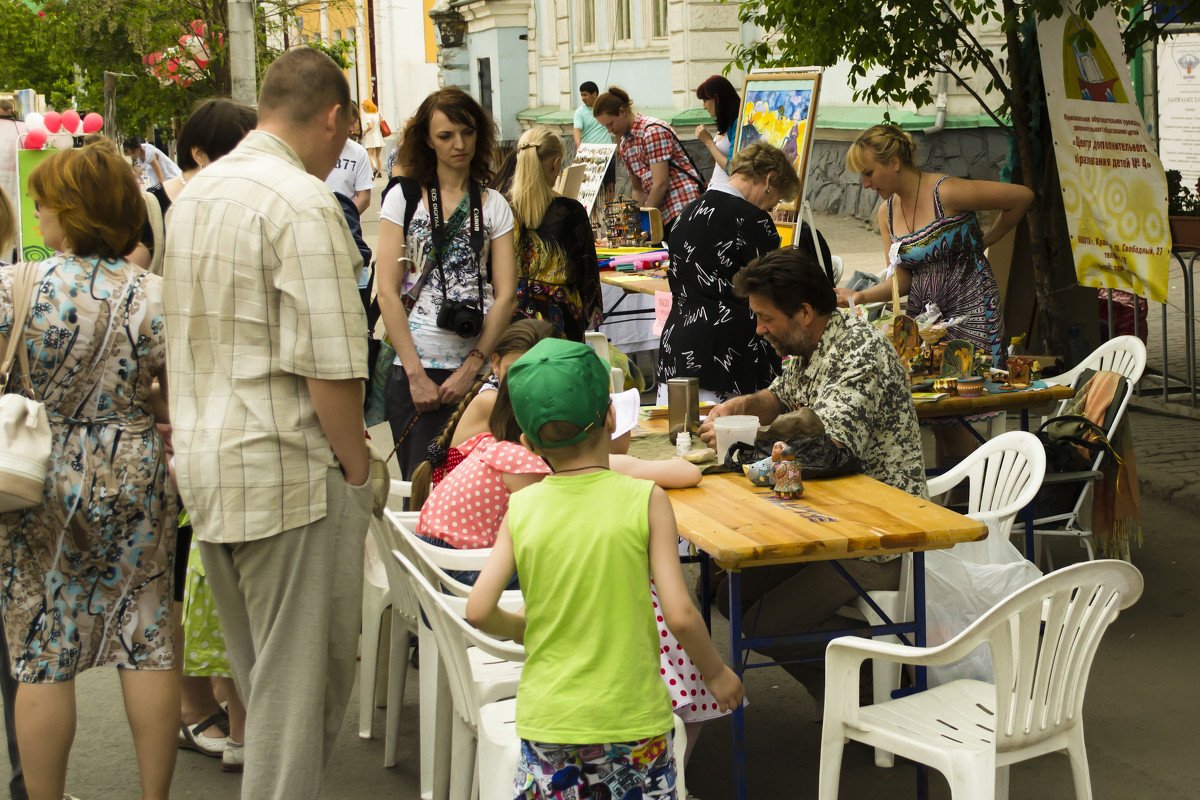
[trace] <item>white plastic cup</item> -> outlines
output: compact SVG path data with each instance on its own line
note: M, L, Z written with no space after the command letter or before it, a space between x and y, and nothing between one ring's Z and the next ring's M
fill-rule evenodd
M716 447L718 463L723 465L729 447L735 442L754 443L757 435L759 424L758 417L750 415L730 415L716 418L713 423L716 440Z

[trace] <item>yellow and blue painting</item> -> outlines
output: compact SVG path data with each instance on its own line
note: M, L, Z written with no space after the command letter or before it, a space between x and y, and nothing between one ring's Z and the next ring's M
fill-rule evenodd
M747 80L734 148L735 152L756 141L765 141L781 149L799 173L805 148L806 134L815 86L813 78L758 80L751 77Z

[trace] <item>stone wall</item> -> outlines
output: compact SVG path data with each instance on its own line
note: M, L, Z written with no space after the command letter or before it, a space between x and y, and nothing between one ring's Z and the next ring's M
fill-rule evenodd
M922 133L913 134L918 150L917 162L924 170L973 179L997 180L1008 156L1009 147L1006 135L994 128L947 130L928 136ZM859 175L845 168L845 158L850 142L817 138L813 143L809 158L808 179L808 200L815 212L852 216L868 221L874 227L879 199L874 191L861 189Z

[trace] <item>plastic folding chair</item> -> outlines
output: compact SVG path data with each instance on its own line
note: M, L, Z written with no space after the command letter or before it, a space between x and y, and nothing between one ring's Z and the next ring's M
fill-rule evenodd
M1138 384L1145 369L1147 356L1144 343L1137 336L1123 335L1106 341L1073 368L1055 377L1046 379L1046 384L1074 386L1077 379L1085 370L1110 371L1123 375L1133 384ZM1057 413L1060 414L1068 401L1061 401Z
M455 800L466 800L476 792L479 800L510 800L519 756L519 739L515 731L516 700L490 701L473 676L470 652L481 651L496 659L523 660L526 652L520 645L499 640L475 629L464 620L466 600L437 591L414 564L398 550L392 553L397 562L412 578L411 587L430 622L443 659L455 708L450 796ZM678 766L677 793L680 798L687 797L681 756L686 750L687 739L684 724L677 715L672 715L675 733L674 752Z
M1103 560L1077 564L1050 574L1015 592L950 641L933 648L918 648L850 637L833 640L826 650L827 693L824 710L818 798L835 800L838 794L842 750L849 738L939 769L949 781L952 797L961 800L1004 800L1008 795L1009 765L1052 752L1067 751L1077 799L1092 798L1081 713L1088 675L1103 633L1118 614L1140 598L1144 582L1138 569L1122 561ZM929 667L951 664L983 644L990 646L996 683L961 679L911 696L863 707L859 705L858 682L862 661L870 659Z
M1063 385L1080 386L1083 373L1088 370L1116 372L1128 379L1129 384L1125 396L1114 398L1113 403L1120 403L1111 425L1105 432L1106 438L1111 442L1123 423L1128 405L1146 366L1146 348L1139 338L1126 335L1109 340L1094 351L1080 365L1052 380ZM1087 501L1091 497L1095 481L1102 476L1102 468L1108 452L1100 451L1093 460L1089 470L1064 473L1048 473L1045 479L1045 484L1079 483L1080 488L1074 504L1065 511L1033 519L1034 535L1039 536L1074 536L1086 550L1089 560L1095 558L1090 525L1081 519ZM1062 415L1069 401L1063 400L1057 408L1055 415ZM1053 567L1046 548L1047 565ZM1128 552L1121 555L1128 560Z
M423 622L418 625L420 690L420 752L421 794L423 798L443 798L451 768L451 709L443 700L447 695L446 676L440 665L439 646L428 625ZM481 570L490 554L490 549L458 550L434 546L418 539L410 526L401 521L400 516L389 510L385 514L389 544L382 552L397 550L408 559L430 584L456 597L465 598L472 588L455 580L446 573L446 569ZM521 664L507 660L491 658L485 651L472 649L468 655L479 694L489 702L515 697L519 681ZM524 604L519 590L504 592L501 602L506 609L517 610ZM395 580L405 581L404 574L396 570L392 559L384 560L398 575Z
M989 440L951 470L927 480L929 493L934 496L947 492L964 481L968 482L968 517L987 524L989 537L996 536L1006 539L1010 536L1015 516L1032 501L1041 486L1046 465L1044 449L1037 437L1029 433L1013 431ZM874 591L867 593L892 622L911 621L914 617L912 590L912 559L910 554L903 554L900 588L896 591ZM899 686L901 667L897 662L875 663L873 671L873 690L875 703L885 702ZM982 541L958 544L951 550L955 555L976 563L987 563L987 543ZM851 607L839 612L864 619L871 625L881 625L884 621L864 598L858 598ZM876 749L875 764L881 767L891 767L895 759L890 752ZM876 641L899 642L896 636L883 636Z
M407 664L407 651L416 632L415 618L416 608L400 609L395 607L388 584L385 566L374 535L368 535L365 545L359 687L359 736L365 739L371 739L374 708L385 704L386 679L396 658L403 664ZM393 607L390 647L387 652L380 654L383 612L389 607ZM388 503L398 503L411 495L411 482L392 480ZM385 747L385 768L395 764L395 744L388 741ZM403 684L405 672L399 674L399 697L403 697ZM399 512L401 517L409 516L408 512ZM381 523L373 519L372 527Z
M488 727L481 724L481 710L490 703L496 703L475 679L468 650L474 648L497 660L521 663L525 657L524 647L514 643L502 641L476 630L464 620L466 600L436 590L417 567L398 549L392 553L396 562L409 578L409 584L428 620L438 647L439 657L446 673L455 710L450 761L450 797L454 800L471 800L474 786L478 785L480 800L496 797L495 786L511 796L519 749L515 728L515 701L509 700L512 710L503 708L488 716ZM489 763L488 771L477 769L477 748L479 760Z

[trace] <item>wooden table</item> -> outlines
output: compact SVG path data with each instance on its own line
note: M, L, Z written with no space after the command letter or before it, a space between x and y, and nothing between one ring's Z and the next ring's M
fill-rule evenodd
M636 272L602 271L600 275L601 282L624 289L628 293L639 293L653 295L659 291L670 291L669 283L665 276L665 270L649 270Z
M731 662L739 677L748 668L769 665L744 663L744 656L752 648L834 637L855 631L840 631L773 637L743 637L740 570L777 564L912 552L915 620L897 624L884 618L886 624L871 628L873 635L912 633L917 647L925 645L925 597L924 550L947 548L959 542L976 541L986 537L986 526L863 475L806 481L804 497L794 500L778 500L771 490L753 486L743 475L729 473L705 476L698 487L670 492L680 534L729 571L729 610ZM740 708L733 711L735 798L745 800L744 715ZM701 564L702 584L708 601L707 564ZM835 566L863 597L867 595L835 562Z
M945 397L936 401L916 403L917 417L923 419L951 416L963 417L970 415L999 411L1022 410L1023 429L1027 429L1029 409L1038 407L1048 403L1055 403L1074 396L1074 389L1068 386L1051 385L1046 388L985 394L973 398L954 396Z
M965 428L982 444L986 440L970 423L966 417L970 415L1000 411L1021 410L1020 425L1022 431L1029 432L1029 415L1030 409L1072 398L1075 393L1074 388L1066 385L1052 384L1046 388L990 394L986 392L979 397L973 398L950 396L931 402L916 403L917 417L921 419L948 417L957 417L960 424ZM1025 530L1025 555L1032 560L1034 552L1033 508L1031 504L1022 511Z

